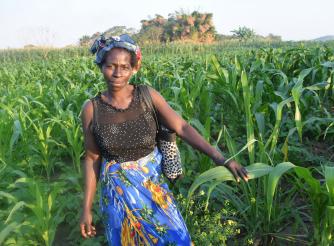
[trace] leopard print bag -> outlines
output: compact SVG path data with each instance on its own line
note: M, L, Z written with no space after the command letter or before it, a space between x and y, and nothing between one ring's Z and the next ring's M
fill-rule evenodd
M161 165L162 167L162 171L167 178L173 183L178 179L182 177L183 172L182 167L180 153L176 143L176 133L159 123L154 106L152 100L151 96L150 96L148 87L145 85L140 85L138 88L143 97L145 102L148 106L153 112L157 126L158 131L157 136L157 141L158 147L162 155L162 161Z

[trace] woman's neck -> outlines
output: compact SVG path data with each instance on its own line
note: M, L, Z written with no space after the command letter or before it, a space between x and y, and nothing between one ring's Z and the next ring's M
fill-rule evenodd
M106 98L109 102L110 103L114 105L119 105L125 103L130 100L131 102L132 97L132 93L134 89L134 86L129 84L128 84L122 88L117 88L115 91L115 88L109 87L105 94Z

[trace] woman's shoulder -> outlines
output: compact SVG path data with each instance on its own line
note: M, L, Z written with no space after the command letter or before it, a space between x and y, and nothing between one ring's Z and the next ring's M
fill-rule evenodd
M82 106L81 114L81 118L85 117L86 118L91 119L93 116L94 109L96 106L96 105L101 97L102 92L99 92L94 96L85 100Z
M87 99L83 104L81 112L82 112L81 115L83 116L87 116L92 115L94 105L93 107L93 100L95 99L91 98L91 99Z
M85 100L82 106L82 111L89 110L93 109L94 105L101 97L101 94L104 92L99 91L101 92L99 92L94 96Z

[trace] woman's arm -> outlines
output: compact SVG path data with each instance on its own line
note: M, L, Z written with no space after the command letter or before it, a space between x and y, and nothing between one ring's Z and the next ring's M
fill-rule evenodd
M92 215L91 211L92 205L96 191L96 187L99 175L100 162L101 160L99 151L94 139L94 137L91 131L90 126L92 124L93 112L93 105L91 101L87 101L84 105L81 117L84 137L85 152L84 167L85 186L84 195L83 208L82 215L80 221L80 225L81 233L84 238L91 237L95 236L96 233L95 228L92 224Z
M159 114L159 118L164 125L170 129L175 131L177 135L187 142L194 148L209 156L217 165L224 165L225 160L221 153L208 143L198 132L181 117L171 108L163 97L154 89L150 88L150 92L152 99L154 105ZM241 178L247 181L248 179L247 171L235 161L229 161L226 166L232 173L237 181Z

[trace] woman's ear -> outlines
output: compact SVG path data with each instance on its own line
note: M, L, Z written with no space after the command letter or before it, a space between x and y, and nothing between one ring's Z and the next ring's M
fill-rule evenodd
M132 68L132 74L135 74L139 71L140 65L138 62L137 65Z

